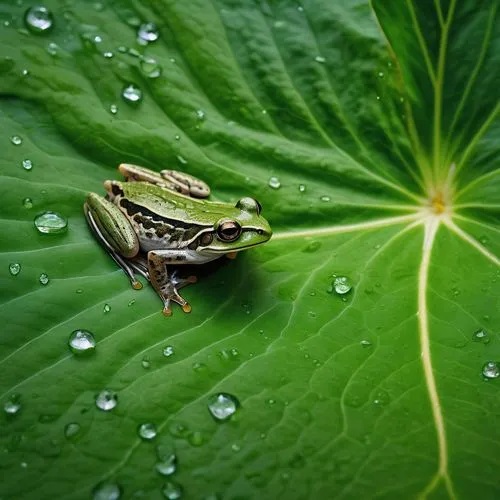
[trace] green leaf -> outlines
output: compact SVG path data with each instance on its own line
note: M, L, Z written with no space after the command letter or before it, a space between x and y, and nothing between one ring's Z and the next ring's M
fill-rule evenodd
M0 5L2 55L0 61L1 122L0 319L1 404L7 409L0 415L1 497L18 499L89 498L98 484L117 484L124 498L174 496L179 484L186 498L456 498L498 498L500 381L482 376L485 363L500 361L500 250L499 77L500 20L497 1L303 1L139 1L73 2L47 0L54 19L53 29L37 35L26 29L22 2ZM81 207L88 191L103 193L102 181L119 176L115 166L126 161L154 169L179 168L210 183L216 200L233 201L244 195L258 198L275 233L270 243L213 266L199 266L199 283L184 291L194 311L186 316L178 307L170 319L161 315L161 303L149 285L138 293L89 233ZM35 215L50 209L69 218L66 234L41 235L32 224ZM218 423L207 410L211 396L223 391L240 402L232 419ZM81 358L68 350L68 338L75 329L91 330L97 340L96 352ZM159 29L159 39L144 46L137 41L139 24L153 21ZM118 394L117 408L103 412L95 406L96 395L106 388ZM174 452L178 470L170 477L157 473L158 446L164 461ZM131 84L143 91L140 103L124 102L121 90ZM144 72L143 56L155 58L163 73L154 79ZM138 426L153 422L158 434L151 442L139 438ZM343 296L335 291L334 278L347 277L353 288ZM18 263L22 270L13 276L8 265ZM45 286L38 279L43 272L50 278Z

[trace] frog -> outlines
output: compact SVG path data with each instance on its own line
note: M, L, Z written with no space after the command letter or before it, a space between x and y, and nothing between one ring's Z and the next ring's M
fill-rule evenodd
M142 288L139 275L149 281L163 302L163 315L172 316L171 302L178 303L186 314L192 311L191 305L178 293L180 289L197 281L197 276L180 277L177 266L187 264L204 264L224 256L234 258L238 252L266 243L273 235L268 221L261 215L263 206L253 197L244 197L233 203L206 200L210 194L210 188L205 182L184 172L165 169L158 172L148 168L123 162L117 169L126 180L108 180L104 181L105 197L93 192L87 194L84 204L84 212L91 232L128 277L134 290ZM176 267L172 273L168 268L172 265Z

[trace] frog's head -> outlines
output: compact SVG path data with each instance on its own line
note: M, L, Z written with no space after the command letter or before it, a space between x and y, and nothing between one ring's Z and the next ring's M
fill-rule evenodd
M236 203L235 208L227 213L227 215L217 220L214 224L213 231L205 235L201 239L202 243L198 250L200 253L209 254L226 253L235 252L264 243L270 239L272 235L272 231L267 220L260 215L262 208L259 202L252 198L246 197L241 199Z

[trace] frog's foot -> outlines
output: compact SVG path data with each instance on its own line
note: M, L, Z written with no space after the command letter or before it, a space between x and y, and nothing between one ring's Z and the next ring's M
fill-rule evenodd
M163 314L166 316L172 316L172 311L169 305L172 301L180 305L185 313L191 312L191 307L187 301L179 294L178 290L192 283L196 283L196 276L191 276L184 278L178 277L176 270L169 276L167 272L165 258L160 251L150 251L148 254L148 260L149 278L151 283L164 303Z
M232 260L236 259L238 252L230 252L226 254L225 254L227 258L231 259Z
M148 279L148 276L137 270L133 264L128 262L112 248L103 235L86 203L84 206L84 211L90 228L100 243L126 275L131 283L132 288L137 290L142 289L143 286L141 282L137 280L135 273L137 272Z

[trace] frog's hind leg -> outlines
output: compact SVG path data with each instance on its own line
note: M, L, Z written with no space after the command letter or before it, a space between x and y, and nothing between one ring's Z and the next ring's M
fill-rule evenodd
M162 300L164 304L163 314L167 316L171 316L172 312L170 308L171 301L178 303L182 308L185 313L191 312L191 307L188 303L178 292L180 288L196 282L196 276L191 276L184 278L178 277L175 271L169 276L166 264L172 261L179 253L171 250L148 251L148 263L149 277L150 281Z
M91 212L86 203L84 206L84 211L90 228L98 240L117 264L124 272L129 279L132 287L137 290L142 288L141 282L136 279L135 272L139 273L147 279L149 279L147 275L141 272L134 266L127 263L122 256L117 253L106 240L95 221Z

